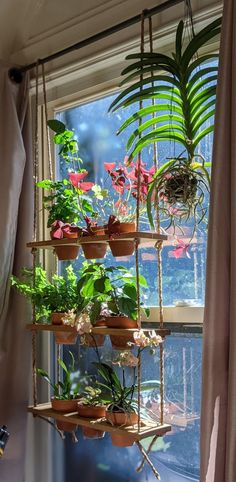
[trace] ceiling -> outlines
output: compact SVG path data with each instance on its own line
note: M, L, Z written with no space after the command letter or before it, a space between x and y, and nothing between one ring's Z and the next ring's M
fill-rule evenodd
M33 61L39 57L43 57L113 25L138 13L145 8L150 8L166 0L88 0L84 1L74 0L22 0L0 0L0 29L1 33L0 58L6 61L24 64ZM183 15L183 6L179 5L154 18L156 25L162 25ZM197 11L212 5L221 4L221 1L211 0L192 0L193 9ZM114 36L116 42L125 41L130 33L129 28L129 33L126 31ZM133 35L138 34L139 26L132 28ZM103 48L106 43L101 43L98 48Z

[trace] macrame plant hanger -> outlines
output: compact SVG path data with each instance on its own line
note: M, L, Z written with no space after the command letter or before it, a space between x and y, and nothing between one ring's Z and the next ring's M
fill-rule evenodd
M161 240L156 243L155 247L157 251L158 290L159 312L159 324L161 330L164 324L163 303L162 269L162 257L161 253L162 247L162 242ZM140 442L135 442L143 457L143 459L137 470L138 472L142 470L145 462L147 462L155 476L159 481L161 476L148 456L159 435L155 435L147 450L145 450ZM160 343L159 347L160 353L160 424L164 424L164 350L163 343ZM136 219L137 231L139 231L140 217L140 206L141 184L141 170L142 164L141 151L139 151L137 159L137 189L136 212ZM139 252L138 248L139 240L135 239L135 257L136 271L137 293L138 317L138 326L141 330L141 316L140 293L139 262ZM142 363L141 354L139 351L138 372L138 431L140 431L141 425L141 419L140 415L141 409L141 391ZM144 52L144 48L145 40L144 35L145 11L143 11L141 15L141 45L140 50L142 55ZM161 235L160 216L158 202L156 205L156 232ZM150 52L153 53L152 20L150 16L149 21L149 34ZM153 156L155 169L157 172L158 166L157 143L154 143L154 149ZM141 110L143 106L142 100L139 103L139 109ZM142 126L142 117L139 120L139 126ZM140 82L143 81L143 75L140 75ZM152 105L155 105L155 99L152 99ZM153 72L151 72L151 77L153 77ZM142 83L141 84L140 91L142 90ZM156 115L153 112L153 117ZM141 139L141 132L139 136Z
M38 209L38 191L37 187L39 167L39 125L38 120L39 98L39 59L36 64L35 81L36 79L35 101L35 122L34 143L33 166L34 196L33 228L33 241L36 242L38 237L38 219L37 215ZM37 349L37 331L32 329L32 367L33 389L33 406L36 407L38 403L37 388L37 359L36 355ZM45 76L44 65L42 64L43 97L44 101L44 111L46 123L47 135L47 152L49 167L49 177L52 182L53 179L52 156L51 157L50 139L49 130L47 125L48 117ZM36 278L36 272L38 249L35 247L31 250L33 258L33 285L35 288ZM53 427L59 434L63 439L64 437L63 433L56 427L56 425L47 418L41 415L37 415L37 417L45 421ZM60 356L61 345L57 345L57 381L59 381L60 373L58 360ZM36 324L36 306L34 302L32 305L32 318L33 324Z

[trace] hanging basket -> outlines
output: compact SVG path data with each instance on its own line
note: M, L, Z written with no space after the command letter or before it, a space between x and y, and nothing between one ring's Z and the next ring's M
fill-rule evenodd
M106 420L114 426L126 427L129 426L135 426L138 422L138 417L137 413L133 412L126 412L122 411L118 412L113 412L106 409ZM135 435L129 435L126 433L119 433L115 431L111 433L111 438L113 446L125 447L132 446L135 441Z
M112 253L114 257L118 257L129 256L133 254L135 248L135 244L133 240L110 240L109 243L110 248ZM111 234L108 227L105 230L106 234L109 234L112 238L112 234L122 234L126 233L135 232L136 228L136 224L133 222L122 222L117 225L117 226L115 231Z
M105 417L106 410L105 407L101 406L94 406L84 405L80 403L77 403L77 407L78 415L82 417L96 420L97 419ZM91 438L96 439L104 437L105 433L105 432L95 429L88 427L82 427L82 430L84 438Z
M71 345L76 343L77 339L77 333L75 330L72 332L59 332L59 331L54 333L55 337L55 340L57 344L66 344ZM56 312L51 314L51 320L53 325L63 325L62 319L65 314L66 313L56 313Z
M77 411L77 406L79 399L71 400L60 400L53 398L51 398L52 409L58 412L65 413L72 413ZM59 421L56 422L57 428L61 431L72 432L76 430L77 429L77 425L69 422Z
M96 242L96 236L100 236L105 234L104 228L102 227L97 226L97 227L90 227L91 235L95 237L95 241L90 243L85 243L81 242L81 244L85 258L88 259L99 259L104 258L107 250L107 243L105 242Z

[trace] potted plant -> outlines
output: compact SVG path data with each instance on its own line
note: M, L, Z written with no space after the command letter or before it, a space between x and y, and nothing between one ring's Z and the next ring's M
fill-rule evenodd
M86 170L82 168L83 161L78 156L78 142L73 131L67 130L65 124L57 120L49 120L48 125L54 132L54 143L60 146L59 154L68 165L68 178L56 181L48 180L44 180L37 183L38 187L45 189L50 192L43 197L43 203L49 214L48 219L48 226L51 230L51 239L71 238L75 239L82 235L82 228L78 227L78 223L83 224L86 216L97 217L97 213L94 209L93 204L93 198L105 198L106 192L92 182L84 180L88 174ZM79 245L65 245L55 246L55 250L58 257L61 260L75 259L78 255ZM92 195L88 197L88 191L92 191Z
M130 353L130 366L133 366L134 374L134 379L133 384L127 386L125 378L125 371L123 366L122 371L122 381L121 383L114 369L105 363L96 363L97 369L102 379L102 382L96 382L103 386L104 384L110 395L111 403L107 406L105 414L107 420L113 426L128 427L128 426L132 427L136 426L138 421L137 406L137 400L134 399L134 394L137 389L136 381L135 368L139 360ZM123 447L131 446L135 441L135 435L130 435L126 432L122 433L114 431L110 433L113 445Z
M175 50L171 57L159 52L147 52L128 55L128 59L134 62L121 72L125 77L121 85L131 81L132 85L124 88L109 108L114 111L118 109L129 107L137 102L152 100L151 105L140 108L123 123L118 132L119 134L128 128L134 128L127 142L128 157L127 164L132 163L136 155L146 147L150 146L160 141L172 141L182 146L183 150L182 154L177 158L170 159L156 170L147 200L148 214L151 225L154 226L152 207L158 204L162 215L170 225L187 220L191 214L195 217L195 225L204 218L206 211L204 204L204 194L209 188L209 175L208 170L210 163L206 162L199 151L200 142L214 129L214 120L218 65L208 65L213 60L218 60L218 54L199 54L199 49L212 39L221 33L221 18L218 18L194 35L186 45L184 41L184 21L179 22L176 34ZM137 128L137 119L141 122Z
M107 248L107 242L99 242L95 238L94 242L85 243L81 242L81 245L86 259L97 259L104 258ZM101 236L105 235L104 226L97 226L97 221L93 221L92 219L87 216L85 216L86 227L82 231L83 238L87 236L96 238L96 236Z
M104 163L105 170L110 178L114 194L117 198L116 202L113 199L110 203L110 208L112 212L105 227L105 232L109 235L110 239L109 244L113 255L117 257L123 256L132 255L135 247L134 240L113 240L113 235L119 235L127 233L131 233L136 231L136 203L131 201L137 198L138 176L137 164L132 164L132 168L130 170L126 167L121 165L117 166L116 163ZM143 222L143 215L145 211L145 204L149 185L153 179L153 168L148 170L143 163L140 167L140 214Z
M89 307L89 314L92 323L114 328L137 328L137 296L136 277L130 273L131 272L122 266L116 267L106 267L98 263L91 265L85 264L80 274L80 278L78 282L78 292L82 302ZM112 335L110 337L114 348L121 349L127 346L127 342L133 339L129 334L120 336ZM144 277L140 275L140 283L143 288L147 288L147 283ZM143 308L147 316L149 316L149 310Z
M14 276L12 276L11 281L12 285L23 295L27 297L35 306L36 317L36 321L41 322L47 322L50 317L53 325L63 325L63 316L70 310L76 309L78 305L77 286L77 278L73 270L72 266L68 266L65 271L65 276L56 275L55 273L49 281L46 271L41 267L36 265L35 274L35 281L32 269L24 269L22 272L22 278L21 280ZM72 344L76 342L77 336L76 329L74 332L55 332L56 343Z
M104 399L101 389L95 387L89 386L85 388L83 395L77 404L77 409L79 417L87 418L95 420L105 417L106 410L106 406L108 401ZM103 431L88 427L82 427L83 434L85 438L101 438L105 435Z
M89 304L84 308L83 299L79 298L80 300L77 306L77 313L75 310L71 310L64 314L62 318L63 325L68 325L76 329L77 332L80 336L81 346L93 347L95 349L98 356L99 357L98 347L103 346L105 340L105 336L100 334L93 334L92 331L93 326L88 312L89 308Z
M53 383L50 377L47 372L40 368L37 369L37 373L45 379L53 390L53 396L51 400L52 409L57 412L64 413L72 413L77 411L77 404L80 399L79 392L81 388L81 383L74 384L72 377L72 375L75 370L75 361L72 352L69 352L71 359L71 369L68 369L63 360L59 358L58 362L63 371L63 381L59 381L58 383ZM56 422L58 430L64 431L71 432L76 430L77 425L69 422L58 421Z

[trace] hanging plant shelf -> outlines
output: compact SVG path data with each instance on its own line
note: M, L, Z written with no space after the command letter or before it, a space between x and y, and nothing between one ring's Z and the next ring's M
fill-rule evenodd
M142 420L140 429L138 432L138 427L137 425L126 427L121 427L113 426L104 420L100 421L92 419L79 417L76 412L70 413L61 413L54 411L51 407L51 403L43 403L45 404L40 404L34 407L32 406L28 407L28 412L32 413L33 415L38 416L49 418L60 421L70 423L84 427L92 428L104 432L114 432L122 434L122 435L127 434L129 437L133 435L134 439L134 442L148 437L157 435L162 436L171 430L171 426L167 424L158 424L154 422L146 420Z
M108 244L112 240L126 241L129 240L138 240L138 244L142 246L149 247L155 247L156 241L163 241L167 240L168 236L166 235L149 232L135 232L120 234L116 234L112 235L112 238L107 235L88 236L75 239L68 239L68 238L48 240L32 242L27 243L27 247L32 248L53 249L59 246L80 246L81 244L100 243L104 243Z
M60 332L73 333L78 334L75 328L69 326L63 325L41 324L34 323L32 324L27 324L26 329L30 331L43 331ZM139 330L137 329L139 328L125 329L113 328L101 327L94 327L91 333L98 335L116 335L114 336L131 335ZM163 338L171 334L171 330L164 328L155 328L154 331ZM148 333L153 329L151 328L142 328L143 331Z

